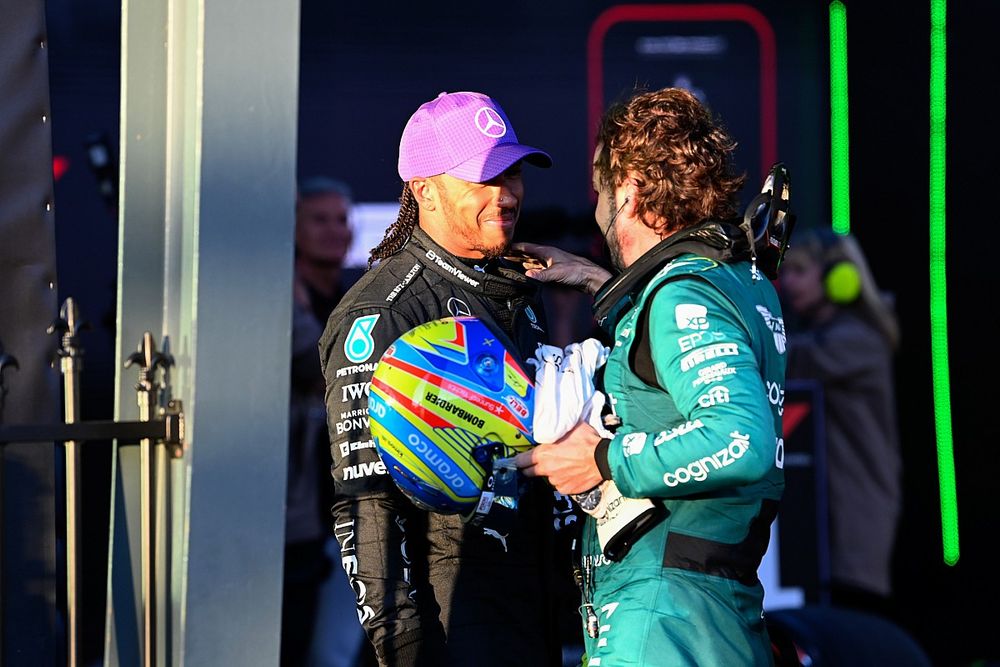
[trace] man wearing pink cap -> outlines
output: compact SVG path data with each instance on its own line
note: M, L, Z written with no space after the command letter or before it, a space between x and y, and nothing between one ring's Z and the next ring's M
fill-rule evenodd
M334 532L341 546L342 562L357 598L357 612L382 665L559 665L559 645L552 605L554 594L552 495L543 487L531 488L522 499L517 525L507 535L466 524L457 516L422 512L396 488L375 451L368 420L368 387L381 353L403 333L420 324L443 317L474 315L508 337L511 351L527 360L547 337L537 284L502 258L511 241L523 201L522 162L548 168L552 161L545 152L519 143L507 115L493 99L475 92L443 93L421 106L408 121L400 142L398 169L404 183L399 216L371 255L369 270L333 311L320 342L335 487Z

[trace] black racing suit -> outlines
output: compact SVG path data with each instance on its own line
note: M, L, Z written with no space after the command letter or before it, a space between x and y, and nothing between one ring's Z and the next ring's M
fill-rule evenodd
M478 271L439 247L418 226L404 247L361 278L332 313L319 345L326 382L326 401L335 487L334 530L341 547L342 563L356 595L358 615L383 665L559 665L559 643L553 610L553 501L545 487L531 486L523 498L516 527L505 535L464 524L458 516L422 512L397 490L374 449L368 421L368 393L373 370L383 351L401 334L422 323L449 316L475 315L506 334L523 362L546 337L537 284L502 262L486 272Z

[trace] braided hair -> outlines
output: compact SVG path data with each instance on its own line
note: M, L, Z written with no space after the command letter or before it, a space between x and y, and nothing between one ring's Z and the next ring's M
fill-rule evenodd
M368 262L368 270L377 261L385 259L399 251L410 237L418 219L419 206L408 184L404 182L399 201L400 207L397 219L386 231L382 241L370 251Z

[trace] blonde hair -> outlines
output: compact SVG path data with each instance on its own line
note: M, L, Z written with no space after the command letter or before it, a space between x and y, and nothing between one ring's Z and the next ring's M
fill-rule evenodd
M822 266L829 267L839 262L850 262L857 269L861 287L858 299L846 307L856 309L866 320L880 331L894 350L898 347L900 336L898 321L895 313L892 296L879 290L859 243L854 236L836 234L829 230L807 230L799 238L793 239L795 253L805 253Z

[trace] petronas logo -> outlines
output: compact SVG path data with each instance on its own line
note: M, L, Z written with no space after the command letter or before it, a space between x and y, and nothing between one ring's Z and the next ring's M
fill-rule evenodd
M375 347L373 338L371 333L380 315L363 316L355 319L347 335L344 346L345 355L348 360L357 364L367 361L373 354Z

